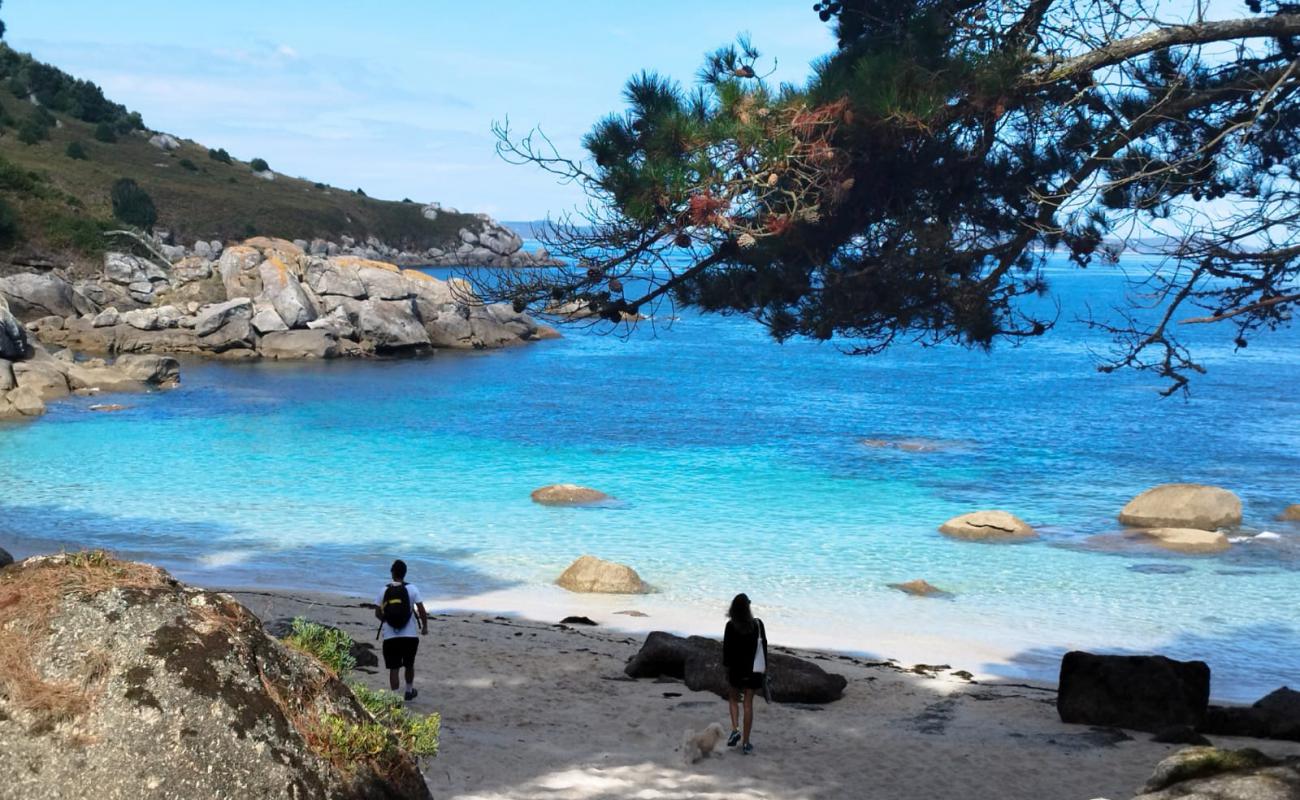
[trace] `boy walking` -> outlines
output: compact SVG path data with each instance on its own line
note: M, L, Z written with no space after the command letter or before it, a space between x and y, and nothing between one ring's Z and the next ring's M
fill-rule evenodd
M399 671L405 668L405 701L412 701L418 693L413 684L414 676L414 661L420 641L419 636L428 634L428 616L417 587L405 581L408 566L400 559L392 563L391 572L392 580L377 599L376 617L381 621L380 632L383 638L382 648L385 666L390 672L390 687L395 693L399 687Z

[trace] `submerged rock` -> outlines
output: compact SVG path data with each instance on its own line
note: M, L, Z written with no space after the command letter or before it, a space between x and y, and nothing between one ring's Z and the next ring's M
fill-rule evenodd
M1141 528L1191 528L1212 531L1222 527L1236 527L1242 521L1242 503L1235 494L1219 487L1197 484L1179 484L1158 485L1138 495L1123 508L1118 517L1121 524Z
M586 593L631 594L645 594L651 592L650 588L633 568L620 564L602 560L593 556L583 555L567 568L556 581L557 585L571 592Z
M529 495L534 502L544 505L561 506L586 505L602 502L611 499L608 495L598 490L573 484L556 484L542 487L535 490Z
M1149 541L1159 547L1177 552L1195 554L1217 553L1227 550L1231 546L1226 535L1215 531L1209 531L1193 528L1155 528L1141 530L1138 535L1145 541Z
M78 553L25 561L0 573L0 648L9 666L0 676L0 763L26 767L5 770L5 795L36 800L71 797L384 798L431 798L415 758L400 747L391 731L376 723L340 678L313 657L283 645L267 635L257 617L227 595L186 587L155 567L112 560L101 553Z
M1178 661L1161 656L1131 656L1099 655L1072 650L1061 661L1057 706L1060 717L1066 723L1120 727L1155 733L1174 726L1185 725L1197 729L1206 717L1210 686L1210 668L1202 661Z
M940 532L951 537L965 540L984 541L1007 541L1033 538L1038 535L1033 528L1022 520L1009 512L998 510L987 510L973 512L950 519L938 528Z
M1278 518L1284 521L1300 521L1300 504L1292 504L1282 511Z
M916 579L908 582L887 584L889 588L895 589L911 595L925 597L946 596L950 595L950 593L936 587L921 579Z
M633 678L654 678L664 676L682 679L691 691L710 691L726 699L730 689L722 663L722 643L716 640L699 636L685 638L657 631L649 634L641 649L627 664L624 673ZM825 672L820 666L797 657L771 652L768 659L773 702L788 703L829 703L841 698L848 680L840 675Z

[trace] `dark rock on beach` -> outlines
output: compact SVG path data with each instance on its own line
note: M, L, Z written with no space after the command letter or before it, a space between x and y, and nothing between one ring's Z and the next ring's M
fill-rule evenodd
M624 672L632 678L654 678L664 676L682 679L692 691L709 691L726 698L730 690L722 664L722 646L720 641L698 636L685 638L657 631L649 634L640 652L628 662ZM785 703L827 703L840 699L848 682L843 676L826 672L814 663L792 656L770 652L768 674L771 684L773 702Z
M1205 718L1209 698L1210 668L1202 661L1181 662L1157 655L1145 656L1098 655L1074 650L1064 656L1061 665L1057 705L1061 720L1067 723L1112 726L1156 733L1172 726L1183 725L1198 729Z
M1249 707L1210 707L1200 731L1209 734L1300 741L1300 693L1285 686L1276 690Z
M14 562L12 555L2 548L0 548L0 569L8 566Z
M375 722L340 678L313 657L283 645L267 635L260 620L228 595L186 587L158 568L85 552L27 560L0 572L0 746L0 763L5 765L1 796L39 800L76 797L117 798L175 797L375 799L431 797L414 756L401 749L393 735L380 729L363 750L338 737Z
M597 626L598 623L585 616L568 616L561 620L559 624L568 625Z

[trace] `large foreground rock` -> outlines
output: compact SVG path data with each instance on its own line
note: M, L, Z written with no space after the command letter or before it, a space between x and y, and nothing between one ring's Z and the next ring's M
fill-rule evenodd
M613 562L605 561L590 555L583 555L569 566L559 577L555 583L570 592L587 593L634 594L648 594L651 589L633 568Z
M1198 484L1165 484L1145 491L1129 502L1120 513L1118 519L1124 525L1142 528L1191 528L1211 531L1224 527L1236 527L1242 521L1242 503L1234 493L1218 487Z
M289 800L308 798L431 798L414 758L381 733L373 755L343 752L339 737L374 722L343 682L312 657L282 645L265 633L260 620L228 596L186 587L154 567L111 560L101 554L83 553L26 561L0 572L0 648L7 668L0 672L0 764L5 765L1 795L28 800L63 798L270 798Z
M1177 726L1199 727L1207 714L1210 685L1210 668L1202 661L1181 662L1157 655L1145 656L1098 655L1074 650L1065 655L1061 664L1057 706L1062 721L1068 723L1118 727L1154 732Z
M966 514L950 519L939 527L939 532L954 538L976 541L1011 541L1032 538L1037 535L1034 529L1022 520L1009 512L998 510L984 510Z
M722 643L699 635L685 638L658 631L649 634L642 648L627 664L624 673L633 678L673 677L683 680L692 691L709 691L726 698L730 689L722 663ZM769 678L774 702L826 703L840 699L847 684L844 676L828 673L813 662L769 651Z
M1300 693L1285 686L1266 696L1249 707L1210 707L1201 729L1206 734L1300 741Z
M10 311L7 300L0 295L0 358L12 361L23 360L30 355L31 349L26 330Z
M1182 750L1160 761L1140 794L1133 800L1255 800L1294 800L1300 796L1300 758L1277 760L1253 749L1225 750L1212 747L1195 747Z

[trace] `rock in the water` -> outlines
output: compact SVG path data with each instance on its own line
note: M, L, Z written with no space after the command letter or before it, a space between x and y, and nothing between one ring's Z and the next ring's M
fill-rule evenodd
M0 764L40 764L40 770L6 770L4 795L34 800L73 797L335 798L431 798L415 757L400 748L391 732L375 722L340 678L311 656L280 644L265 633L259 619L227 595L185 587L157 568L114 560L100 553L79 553L23 561L0 574L0 598L22 598L22 603L0 602L0 650L16 669L0 673ZM360 735L371 743L360 749L344 740Z
M1285 521L1300 521L1300 504L1291 504L1279 515L1279 519Z
M649 634L642 648L627 664L624 673L633 678L673 677L684 680L687 687L694 691L709 691L726 698L730 690L722 663L722 644L715 640L698 636L685 638L657 631ZM769 653L768 673L774 702L795 703L827 703L840 699L848 682L843 676L828 673L812 662L779 653Z
M1297 795L1290 790L1300 789L1300 774L1296 762L1292 762L1288 775L1286 766L1254 749L1224 750L1212 747L1191 747L1180 751L1160 761L1143 788L1142 800L1154 800L1158 798L1187 798L1191 800L1293 800ZM1282 789L1281 793L1271 792L1269 784L1275 784L1271 789Z
M584 593L642 594L650 593L650 588L631 567L616 563L605 561L590 555L584 555L571 564L556 581L557 585L569 591Z
M892 583L888 584L889 587L911 595L924 597L945 596L951 594L930 584L926 581L922 579L918 579L902 583Z
M264 335L259 342L259 349L264 357L276 359L327 359L337 357L339 353L338 340L331 332L321 329L309 329L274 332Z
M572 484L556 484L542 487L533 491L530 496L533 501L542 505L563 506L585 505L602 502L610 499L608 495L597 490Z
M984 510L961 515L947 521L938 528L940 532L951 537L965 540L984 541L1007 541L1034 538L1037 534L1032 527L1009 512L997 510Z
M70 390L67 378L68 365L50 358L47 354L44 359L34 359L13 364L14 379L19 388L33 391L44 400L55 399L68 395Z
M1249 707L1211 707L1201 728L1202 732L1213 735L1244 736L1256 738L1277 739L1300 741L1300 693L1285 686L1276 690Z
M27 387L20 387L9 392L5 400L17 415L25 417L35 417L45 414L45 402L40 392L28 385Z
M1236 527L1242 520L1242 503L1234 493L1222 488L1198 484L1165 484L1145 491L1129 502L1119 514L1119 521L1126 526L1144 528L1191 528L1212 531L1222 527Z
M1229 549L1230 543L1226 535L1215 531L1209 531L1196 528L1155 528L1151 529L1143 529L1139 534L1142 538L1162 548L1183 553L1196 554L1217 553Z
M567 616L561 620L559 624L568 625L597 626L599 624L585 616Z
M1209 698L1210 668L1202 661L1177 661L1161 656L1127 656L1099 655L1073 650L1065 655L1061 664L1057 706L1061 720L1067 723L1117 727L1154 732L1181 725L1199 728L1205 717Z

